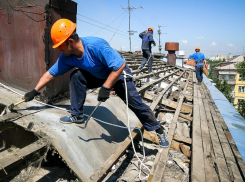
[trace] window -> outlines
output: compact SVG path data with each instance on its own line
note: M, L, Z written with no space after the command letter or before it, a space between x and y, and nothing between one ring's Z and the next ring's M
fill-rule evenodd
M221 80L225 79L225 75L219 75L219 79L223 79Z
M245 87L243 86L238 86L238 93L244 93L244 89Z
M235 80L235 75L229 75L229 80Z

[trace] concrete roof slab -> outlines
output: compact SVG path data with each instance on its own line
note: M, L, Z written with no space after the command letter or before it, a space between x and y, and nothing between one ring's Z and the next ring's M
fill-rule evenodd
M48 135L51 139L52 144L67 163L70 168L77 174L82 181L86 181L90 176L92 172L96 170L109 158L125 139L129 135L128 130L104 124L93 118L95 118L113 124L119 125L125 127L127 126L126 106L122 100L118 97L110 97L107 101L101 104L95 112L88 123L87 128L84 129L85 124L63 124L59 122L60 117L70 114L67 111L51 108L32 101L20 104L16 109L16 111L22 114L22 117L14 120L15 123L26 128L30 122L34 123L32 130L34 132L42 132ZM1 95L0 96L0 103L8 105L14 102L18 102L22 97L12 93L3 88L0 88ZM88 93L84 107L84 112L87 116L91 113L98 103L97 96L91 93ZM138 125L139 121L133 112L129 110L130 123L131 127L135 127ZM70 100L65 100L58 103L58 107L69 109L70 105Z

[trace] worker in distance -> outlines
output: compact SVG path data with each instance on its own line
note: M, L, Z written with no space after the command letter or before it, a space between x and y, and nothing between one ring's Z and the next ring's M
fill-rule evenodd
M155 47L156 45L156 44L153 38L153 31L154 31L152 27L149 27L147 32L147 30L146 30L138 35L142 40L142 47L141 45L143 55L142 62L140 66L138 68L140 71L147 63L148 61L148 73L151 73L152 71L152 59L153 61L152 52L152 43Z
M201 85L201 83L203 79L203 70L204 64L207 68L205 57L203 53L200 53L200 48L198 47L196 47L195 50L196 53L193 54L189 56L190 59L194 59L195 61L195 69L196 77L198 81L198 83L196 84Z
M109 45L108 42L101 38L95 37L81 37L80 39L76 31L76 24L67 19L60 19L54 23L51 29L51 37L54 43L53 48L58 48L62 53L55 64L42 76L34 89L24 95L25 102L28 102L38 95L40 90L52 80L56 77L76 68L70 75L70 98L71 104L69 116L60 117L60 122L65 124L74 123L84 123L83 108L86 97L86 89L96 88L100 87L97 100L104 102L109 98L111 88L113 87L117 95L126 103L124 77L122 74L123 70L130 75L132 74L129 68L125 63L120 54ZM138 93L131 77L126 79L128 98L129 108L134 112L141 122L144 127L147 131L156 131L161 146L166 148L169 144L167 138L159 121L157 121L153 112L150 107L143 103L141 98Z

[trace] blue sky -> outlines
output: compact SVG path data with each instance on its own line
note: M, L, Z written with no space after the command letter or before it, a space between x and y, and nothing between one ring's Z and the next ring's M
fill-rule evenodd
M186 53L186 57L194 52L195 47L200 47L201 51L207 57L214 55L226 55L231 52L234 55L243 54L243 47L245 47L245 0L173 0L169 1L163 0L130 0L130 6L136 8L142 6L144 9L136 9L131 12L131 30L138 31L132 37L132 51L140 50L141 44L141 40L137 35L151 26L154 28L154 38L157 44L153 52L159 52L158 48L159 42L159 36L157 33L158 25L165 26L161 28L162 33L168 33L161 35L161 43L163 47L162 53L167 53L164 49L165 42L179 42L179 50L184 50ZM128 36L129 24L129 15L128 11L123 10L122 7L127 8L128 4L128 0L87 0L89 1L73 0L78 3L77 20L77 32L81 37L90 36L95 36L103 38L109 42L112 47L120 50L129 51L129 40ZM104 25L109 25L109 27Z

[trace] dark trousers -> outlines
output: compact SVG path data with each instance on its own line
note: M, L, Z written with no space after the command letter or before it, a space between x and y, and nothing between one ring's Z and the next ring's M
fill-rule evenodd
M72 115L78 115L83 114L83 107L86 97L86 89L97 88L102 86L106 80L97 78L85 71L80 69L75 69L77 70L73 71L70 77L70 93L71 107L70 111ZM132 78L127 78L126 83L127 83L129 108L134 112L141 122L144 127L147 131L152 131L161 128L159 121L157 121L153 112L150 107L143 103L141 98L137 91ZM124 78L122 74L118 80L113 87L117 95L126 103L125 89ZM127 64L125 70L128 74L132 75L132 74Z
M196 79L197 77L198 82L202 82L203 78L203 67L201 64L200 66L196 66L195 68L196 74Z
M142 62L140 67L144 67L147 61L148 61L148 73L152 72L152 59L151 52L148 50L141 50L143 51L143 55ZM149 62L148 60L149 58Z

